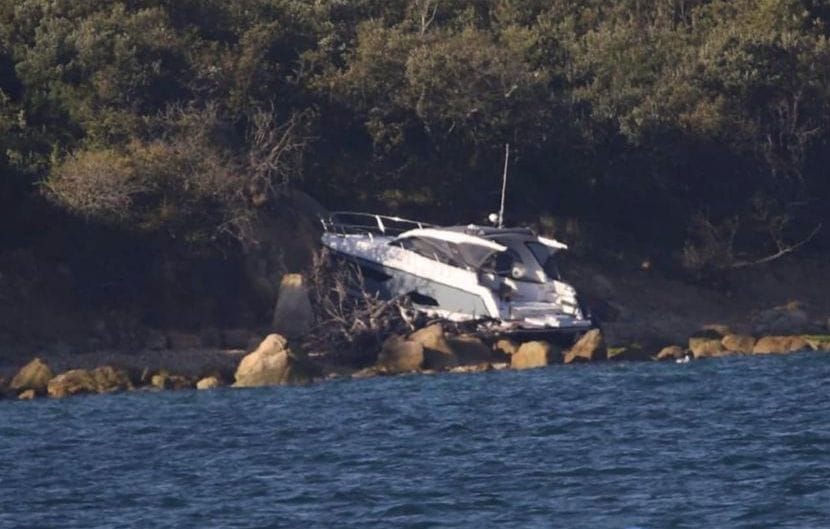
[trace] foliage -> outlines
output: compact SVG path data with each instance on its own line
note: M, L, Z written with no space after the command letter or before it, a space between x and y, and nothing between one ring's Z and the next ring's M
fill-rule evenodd
M752 220L752 197L764 199L772 219L786 217L796 240L826 220L828 144L830 140L830 8L825 0L550 0L352 0L253 0L235 3L217 0L124 0L120 1L0 0L0 162L2 198L21 186L32 197L42 188L59 206L93 220L201 244L215 244L218 233L245 239L245 222L289 181L338 206L382 203L389 210L433 204L448 221L482 218L495 203L504 142L514 151L509 209L516 220L530 221L552 212L624 227L644 241L692 260L712 260L692 249L721 232L700 227L742 225L724 241L708 241L710 248L727 243L736 255L769 248L763 237L771 227Z

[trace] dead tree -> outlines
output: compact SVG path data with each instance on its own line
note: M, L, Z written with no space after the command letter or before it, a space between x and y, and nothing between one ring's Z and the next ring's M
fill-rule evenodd
M333 262L326 250L315 255L309 278L311 300L317 322L303 345L306 350L322 355L335 362L360 368L373 363L384 341L392 334L404 335L415 329L413 323L415 316L406 298L401 297L385 300L367 290L360 269L353 264Z

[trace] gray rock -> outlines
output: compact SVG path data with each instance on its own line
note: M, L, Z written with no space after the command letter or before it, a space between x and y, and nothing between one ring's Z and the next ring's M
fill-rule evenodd
M389 374L397 374L417 371L423 367L424 359L424 347L420 343L404 339L398 336L392 335L384 343L380 354L378 358L377 365L379 371Z
M273 318L273 330L287 337L299 337L309 333L314 323L314 315L309 296L309 291L301 274L285 274L281 281L276 305Z
M489 347L478 337L471 335L448 336L447 340L451 348L461 365L471 365L495 362L502 362L507 360L506 356L498 352Z

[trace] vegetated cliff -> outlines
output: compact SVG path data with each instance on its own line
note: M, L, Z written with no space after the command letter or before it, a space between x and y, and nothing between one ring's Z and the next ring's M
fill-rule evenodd
M66 354L104 350L134 351L157 348L219 346L250 347L250 340L269 331L281 276L287 272L306 272L319 245L320 217L326 211L306 194L294 190L262 207L253 230L257 243L202 255L181 252L175 241L159 241L74 220L60 212L44 207L44 214L24 221L30 235L16 247L0 253L0 361L15 362L36 352ZM830 302L823 294L830 288L827 258L804 252L760 266L725 272L709 279L689 278L679 266L609 228L585 226L574 221L547 219L536 227L569 243L573 250L562 254L561 269L601 321L609 346L637 343L656 350L668 344L681 343L708 325L718 325L736 333L757 334L781 332L826 333Z
M448 222L480 221L498 199L503 145L512 144L508 201L511 223L533 223L575 245L577 279L595 298L609 325L659 334L711 316L745 318L748 311L797 300L807 303L821 317L820 289L802 289L805 274L819 285L830 242L829 217L830 112L828 31L830 12L818 2L741 0L534 2L379 2L371 0L132 1L0 0L0 344L82 343L84 347L135 346L146 328L251 327L267 323L280 271L303 269L314 241L312 223L284 195L289 185L299 186L333 208L367 207ZM732 268L803 244L798 258L736 272Z

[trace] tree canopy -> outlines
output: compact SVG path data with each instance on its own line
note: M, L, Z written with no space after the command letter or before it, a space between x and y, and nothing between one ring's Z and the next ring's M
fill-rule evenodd
M693 251L709 237L764 241L757 234L773 231L773 242L796 236L825 221L830 155L830 0L323 0L123 0L0 0L0 200L40 196L89 220L204 243L242 237L247 216L290 181L331 205L380 205L389 210L431 205L450 221L453 214L484 215L497 201L503 144L513 145L511 205L515 220L532 220L547 212L624 226L644 240Z

